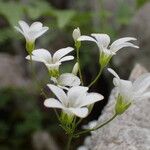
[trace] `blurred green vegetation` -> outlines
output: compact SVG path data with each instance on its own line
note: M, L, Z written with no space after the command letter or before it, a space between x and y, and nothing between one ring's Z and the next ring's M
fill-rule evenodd
M41 21L46 26L50 27L49 33L40 39L40 46L47 48L52 48L56 49L70 45L73 46L72 34L73 28L80 27L82 34L89 34L93 32L106 33L110 34L112 38L114 38L119 35L120 31L130 23L130 21L138 9L144 5L148 0L136 0L137 8L134 10L128 3L124 3L125 1L121 0L116 3L118 7L117 11L113 13L103 8L102 0L100 0L100 9L98 13L98 20L100 20L99 26L94 26L92 21L95 14L93 11L88 8L86 8L87 4L86 0L85 1L77 0L78 5L82 5L84 7L82 9L70 7L62 9L57 8L53 5L47 0L28 0L27 3L23 3L23 1L19 0L0 0L0 51L11 53L14 52L17 54L16 48L13 43L17 41L24 47L24 41L23 37L14 30L14 26L17 25L19 20L25 20L31 23L34 21ZM9 88L0 89L0 150L28 150L32 149L31 142L31 136L35 131L44 130L61 136L57 127L56 118L53 112L45 110L43 103L43 98L41 98L39 93L31 93L25 89L11 88L7 87ZM81 61L82 67L86 68L83 71L90 77L96 75L97 70L98 66L97 61L98 61L97 50L95 53L92 43L87 45L83 43L82 47L80 53L82 58ZM72 69L73 64L69 64L63 68L63 72L65 72ZM111 23L110 19L113 15L113 20ZM88 67L88 73L86 72ZM24 48L21 50L24 51ZM94 58L94 60L90 58Z

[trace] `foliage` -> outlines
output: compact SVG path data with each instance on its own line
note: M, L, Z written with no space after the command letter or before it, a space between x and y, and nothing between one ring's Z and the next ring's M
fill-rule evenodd
M5 149L10 149L15 150L20 149L18 150L31 149L30 145L27 144L31 137L32 133L38 130L45 129L42 125L45 116L41 111L38 105L38 99L37 95L34 95L24 89L9 88L5 88L0 90L0 112L1 116L0 121L0 149L4 150ZM56 130L56 125L55 128L52 124L52 128L48 128L51 130ZM50 120L54 118L52 114Z
M150 0L136 0L137 4L138 9L139 8L145 4L145 3L149 1Z

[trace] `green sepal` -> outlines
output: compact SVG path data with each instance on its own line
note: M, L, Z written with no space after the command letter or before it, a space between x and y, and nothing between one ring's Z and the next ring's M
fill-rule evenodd
M131 103L132 102L126 102L123 97L124 96L118 95L117 100L115 107L115 111L117 115L121 115L122 114L130 107Z
M53 77L58 78L59 76L59 70L57 69L49 69L48 72L50 77Z
M26 49L29 55L31 55L33 50L34 50L35 46L35 42L26 42Z
M108 65L109 62L112 56L113 55L104 54L106 53L102 52L100 53L99 62L101 67L103 68Z
M75 41L75 45L76 49L79 49L81 46L81 41Z

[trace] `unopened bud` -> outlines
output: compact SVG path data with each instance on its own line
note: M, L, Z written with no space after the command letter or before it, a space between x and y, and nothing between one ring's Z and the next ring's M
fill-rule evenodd
M76 62L72 70L72 72L74 75L78 75L77 74L79 70L79 66L77 62Z
M116 104L115 109L117 115L121 115L122 114L130 107L131 103L132 102L126 102L123 97L124 96L118 95Z
M81 35L81 33L79 27L75 29L74 30L72 34L72 38L73 36L74 41L78 41L77 40Z

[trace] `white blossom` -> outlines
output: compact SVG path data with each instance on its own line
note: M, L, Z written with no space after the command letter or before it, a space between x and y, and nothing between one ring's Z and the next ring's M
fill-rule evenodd
M81 33L79 27L75 29L74 30L72 34L72 38L73 36L74 41L78 41L77 40L81 35Z
M139 47L135 45L130 42L130 41L134 41L137 39L132 37L127 37L121 38L115 41L109 46L110 42L110 38L109 35L105 34L102 34L94 33L92 34L91 35L91 36L87 36L83 35L78 38L77 40L80 41L91 41L96 43L99 48L100 52L102 52L108 55L115 55L117 51L121 49L121 48L128 47L132 47L137 48ZM94 37L91 37L92 35Z
M75 75L71 73L63 73L65 74L61 74L58 78L52 77L51 78L52 81L58 86L64 89L68 90L67 86L68 87L71 87L80 85L80 83L81 83L79 78Z
M137 101L143 99L150 98L150 73L146 73L142 75L133 82L132 82L128 80L126 80L120 79L116 72L110 68L107 70L115 76L113 80L113 82L116 88L117 88L118 94L119 94L125 99L123 100L130 101L135 100Z
M32 26L30 26L24 21L21 20L17 23L19 23L19 27L15 26L15 29L21 33L25 38L27 42L31 42L31 43L33 42L39 37L46 32L49 28L47 27L43 27L43 24L40 22L35 22L30 25Z
M52 57L51 53L48 50L44 49L37 49L32 52L32 60L34 61L43 62L46 66L48 69L49 70L58 70L60 65L61 65L62 62L67 61L74 59L74 57L70 55L66 56L64 55L66 55L72 51L75 50L71 47L66 47L68 48L64 48L57 50L59 51L56 51ZM25 58L29 60L30 60L30 56L29 55Z
M75 115L81 118L83 118L87 116L88 114L88 106L95 103L95 102L99 101L103 99L103 96L101 94L95 93L88 93L88 87L79 86L75 86L69 89L66 94L61 88L60 88L54 85L50 84L48 84L48 86L51 90L56 96L58 99L53 98L49 98L45 100L44 104L46 107L53 108L57 108L61 109L67 114L71 116Z

